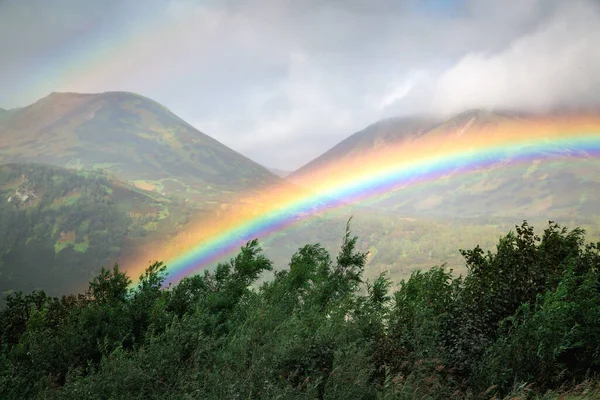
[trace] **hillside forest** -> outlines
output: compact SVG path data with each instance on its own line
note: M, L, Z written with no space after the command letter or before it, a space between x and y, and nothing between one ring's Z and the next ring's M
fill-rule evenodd
M478 246L461 252L467 271L459 277L443 265L414 273L395 286L385 273L371 280L364 277L367 254L357 249L361 240L351 233L349 221L338 254L334 258L319 243L299 247L286 269L277 268L263 253L257 240L250 241L228 263L220 263L214 270L187 277L175 285L166 285L166 266L159 262L151 264L136 284L116 265L95 275L84 293L55 298L41 291L12 293L0 315L0 391L3 399L250 399L382 399L599 398L600 354L600 243L589 243L580 227L570 230L551 221L539 235L526 220L498 240L495 249L485 250ZM273 279L257 284L262 274L275 270Z

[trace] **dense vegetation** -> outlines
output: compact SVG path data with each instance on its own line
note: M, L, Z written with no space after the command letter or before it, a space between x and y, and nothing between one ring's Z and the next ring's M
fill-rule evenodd
M316 238L333 255L339 247L339 232L343 232L349 214L354 215L353 232L361 239L357 244L357 250L369 253L363 276L368 279L375 279L382 272L387 272L389 278L395 282L408 278L413 271L428 269L433 265L445 264L459 274L466 274L464 259L459 250L472 248L478 245L483 248L493 248L501 237L514 226L515 218L413 218L405 215L348 206L298 221L285 229L271 234L260 240L264 252L274 263L276 269L282 269L298 248L298 243L310 243ZM581 226L586 232L587 241L600 241L600 216L589 216L585 218L564 219L556 220L561 226ZM528 222L533 226L542 227L548 222L545 218L527 218Z
M42 287L57 295L79 290L99 272L101 263L109 265L118 258L123 248L125 239L144 236L166 215L166 206L149 195L99 173L80 172L39 164L9 164L0 167L0 292L7 292L15 289L29 291Z
M479 247L461 252L468 268L465 277L456 277L442 266L415 273L395 290L384 274L370 283L362 280L367 255L356 250L357 240L347 228L339 255L334 261L320 244L305 245L293 256L288 269L275 272L275 278L252 289L261 274L274 268L255 241L249 242L234 259L205 274L188 277L176 285L165 287L166 269L160 262L151 265L132 290L130 279L115 266L93 278L85 294L52 299L41 292L12 294L0 316L0 391L2 398L83 399L301 398L400 399L497 398L517 392L524 396L569 390L593 397L600 393L593 383L600 365L600 244L585 244L583 229L568 230L551 222L539 238L526 222L500 239L495 252L485 252Z

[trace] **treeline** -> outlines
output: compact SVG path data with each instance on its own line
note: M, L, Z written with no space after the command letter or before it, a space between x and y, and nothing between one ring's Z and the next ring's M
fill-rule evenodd
M288 269L274 273L274 279L252 289L261 273L272 270L272 262L263 256L256 240L249 242L231 262L218 265L214 271L185 278L175 286L165 286L166 270L162 263L151 264L133 290L130 279L115 266L92 279L85 294L50 299L42 292L10 295L0 315L0 397L4 399L402 399L502 398L509 395L554 397L565 391L595 399L600 395L596 377L600 367L600 244L586 244L583 229L568 230L551 222L539 238L527 221L500 239L495 252L485 252L479 247L462 252L468 271L464 277L456 277L442 266L415 273L396 287L383 275L371 282L363 280L366 254L356 250L357 239L347 230L335 261L319 244L303 246L292 258Z

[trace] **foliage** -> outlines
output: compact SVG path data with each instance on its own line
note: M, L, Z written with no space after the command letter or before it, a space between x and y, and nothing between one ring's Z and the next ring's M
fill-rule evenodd
M98 272L101 265L108 265L119 257L126 239L146 234L142 224L160 219L149 211L166 207L150 197L99 173L82 173L49 166L32 164L13 164L0 166L0 286L0 293L12 290L32 290L42 287L54 295L72 292L76 288L82 288L89 279ZM133 211L138 211L147 221L137 217Z
M568 230L551 222L539 238L527 221L500 239L495 254L478 248L462 251L468 268L465 277L457 277L444 266L415 272L392 292L393 283L384 273L370 282L363 277L368 254L357 250L357 238L351 235L349 223L336 260L319 244L309 244L297 250L286 269L275 271L272 279L258 285L259 276L274 269L255 240L248 242L236 257L203 274L187 277L175 285L164 287L167 269L160 261L148 267L135 286L118 267L102 271L91 281L85 294L52 298L41 292L11 294L0 314L0 391L2 398L85 399L186 399L199 398L312 399L349 398L364 399L539 398L592 398L599 393L597 375L600 370L600 244L584 244L583 229Z

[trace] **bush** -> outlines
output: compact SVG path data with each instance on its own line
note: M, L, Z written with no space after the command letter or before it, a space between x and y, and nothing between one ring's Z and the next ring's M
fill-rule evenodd
M305 245L294 254L288 270L275 272L273 279L252 290L262 272L272 270L272 263L264 257L257 241L250 241L231 262L218 265L214 271L185 278L175 286L163 287L167 268L160 262L150 265L133 289L129 278L117 268L101 271L84 295L52 298L41 292L11 295L0 315L0 391L2 398L87 399L107 398L148 399L219 399L224 398L287 399L418 399L481 398L543 395L548 399L565 392L577 396L597 392L596 375L600 369L600 245L584 243L584 231L569 231L551 222L540 238L526 222L499 240L496 253L485 253L479 247L463 252L469 270L465 277L456 277L443 266L415 272L391 294L392 283L384 274L371 283L362 279L367 254L356 251L356 241L347 225L341 251L334 261L320 244Z

